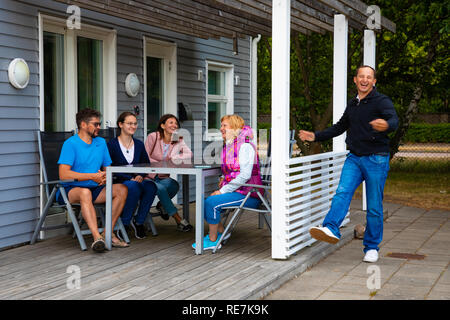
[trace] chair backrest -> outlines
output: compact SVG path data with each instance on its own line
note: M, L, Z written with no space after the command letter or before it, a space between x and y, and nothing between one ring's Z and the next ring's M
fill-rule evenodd
M271 141L272 143L271 136L271 129L269 129L268 146L266 159L260 164L261 172L261 177L263 181L270 181L271 179ZM289 134L290 140L289 155L289 159L292 155L293 151L293 147L296 142L295 137L295 130L290 130Z
M106 141L107 144L111 139L116 137L116 129L118 128L112 127L107 127L107 128L99 130L98 136L104 138Z
M67 139L73 135L73 131L59 132L47 132L39 131L38 136L38 141L40 160L43 172L43 181L46 182L50 181L59 180L59 170L57 162L58 162L63 144ZM49 189L47 184L46 187L47 196L49 196Z

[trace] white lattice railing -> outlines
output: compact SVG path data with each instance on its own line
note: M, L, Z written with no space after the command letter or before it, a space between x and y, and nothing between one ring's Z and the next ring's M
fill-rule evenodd
M286 234L286 249L287 257L316 241L312 239L309 233L309 228L321 224L331 205L332 198L337 188L342 168L348 151L343 152L331 152L308 156L293 158L289 159L288 175L287 180L288 202ZM346 218L343 223L344 226L350 219Z

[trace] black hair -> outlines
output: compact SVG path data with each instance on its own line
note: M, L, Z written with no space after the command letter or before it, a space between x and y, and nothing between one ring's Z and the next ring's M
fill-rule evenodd
M168 119L173 118L176 120L179 129L180 127L180 123L178 119L175 115L171 114L165 114L159 119L156 131L158 131L162 140L164 137L164 130L161 126L162 124L166 124L165 123Z
M81 127L81 123L84 122L88 123L91 119L95 117L100 119L101 117L101 113L98 111L93 109L87 108L80 110L76 115L76 121L78 129L82 128Z
M360 65L356 70L355 77L357 76L360 69L363 68L369 68L373 71L374 77L375 80L376 78L376 70L372 67L368 65Z

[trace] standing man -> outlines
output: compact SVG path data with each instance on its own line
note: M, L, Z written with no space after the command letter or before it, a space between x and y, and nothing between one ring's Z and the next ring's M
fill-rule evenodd
M389 140L387 134L395 130L398 124L398 118L391 100L386 96L377 92L375 87L376 79L375 69L365 65L358 68L354 80L358 92L357 96L349 101L342 117L336 124L320 132L311 132L300 130L299 137L302 141L323 141L338 136L347 131L346 143L350 151L344 164L341 175L339 185L333 198L331 207L323 222L322 227L312 227L309 232L313 238L334 244L338 242L341 235L339 228L347 213L354 193L357 187L364 181L366 182L367 207L366 226L363 243L365 255L363 261L368 262L377 262L379 246L382 240L383 232L383 208L382 204L384 187L389 167Z
M63 145L58 163L59 165L59 175L61 180L70 179L76 181L65 184L64 186L68 199L72 203L80 203L82 215L88 226L92 234L94 240L90 248L97 252L103 252L105 249L105 242L98 229L96 211L94 207L94 203L105 203L106 199L105 182L106 184L106 173L103 169L112 163L105 140L98 136L99 129L101 125L99 112L91 109L83 109L77 113L76 118L78 133L65 141ZM128 190L126 186L122 184L114 184L112 190L112 230L123 209L127 196ZM127 243L120 241L113 233L112 245L116 247L128 247ZM59 203L64 203L60 194L57 195Z

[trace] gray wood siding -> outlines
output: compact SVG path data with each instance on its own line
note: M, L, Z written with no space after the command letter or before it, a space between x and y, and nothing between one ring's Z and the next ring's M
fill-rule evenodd
M39 128L39 65L38 12L59 17L67 17L66 4L45 0L36 1L32 0L0 0L0 248L29 241L39 213L39 160L35 133ZM239 39L239 53L236 57L232 53L233 44L231 39L205 40L82 9L81 14L81 22L102 27L116 29L117 36L117 114L126 111L132 111L135 104L140 107L138 139L144 140L143 123L144 108L143 49L143 36L177 43L177 101L188 104L193 112L193 119L203 121L203 131L205 128L206 92L205 81L197 81L197 72L200 68L205 73L205 61L209 60L234 64L234 74L240 76L240 85L234 87L234 110L248 122L250 118L250 41ZM17 90L9 84L7 71L10 61L18 56L26 60L31 72L29 85L23 90ZM125 92L125 78L129 72L137 73L141 83L140 93L135 97L129 97ZM217 178L209 178L206 187L207 192L217 189ZM191 201L195 200L194 178L190 179Z
M35 224L35 220L39 214L39 160L37 155L36 132L39 128L39 85L38 20L36 10L25 6L15 1L1 0L0 11L0 248L9 246L28 241ZM17 57L24 58L27 62L30 69L30 80L28 86L22 90L16 89L10 85L7 72L10 61Z

